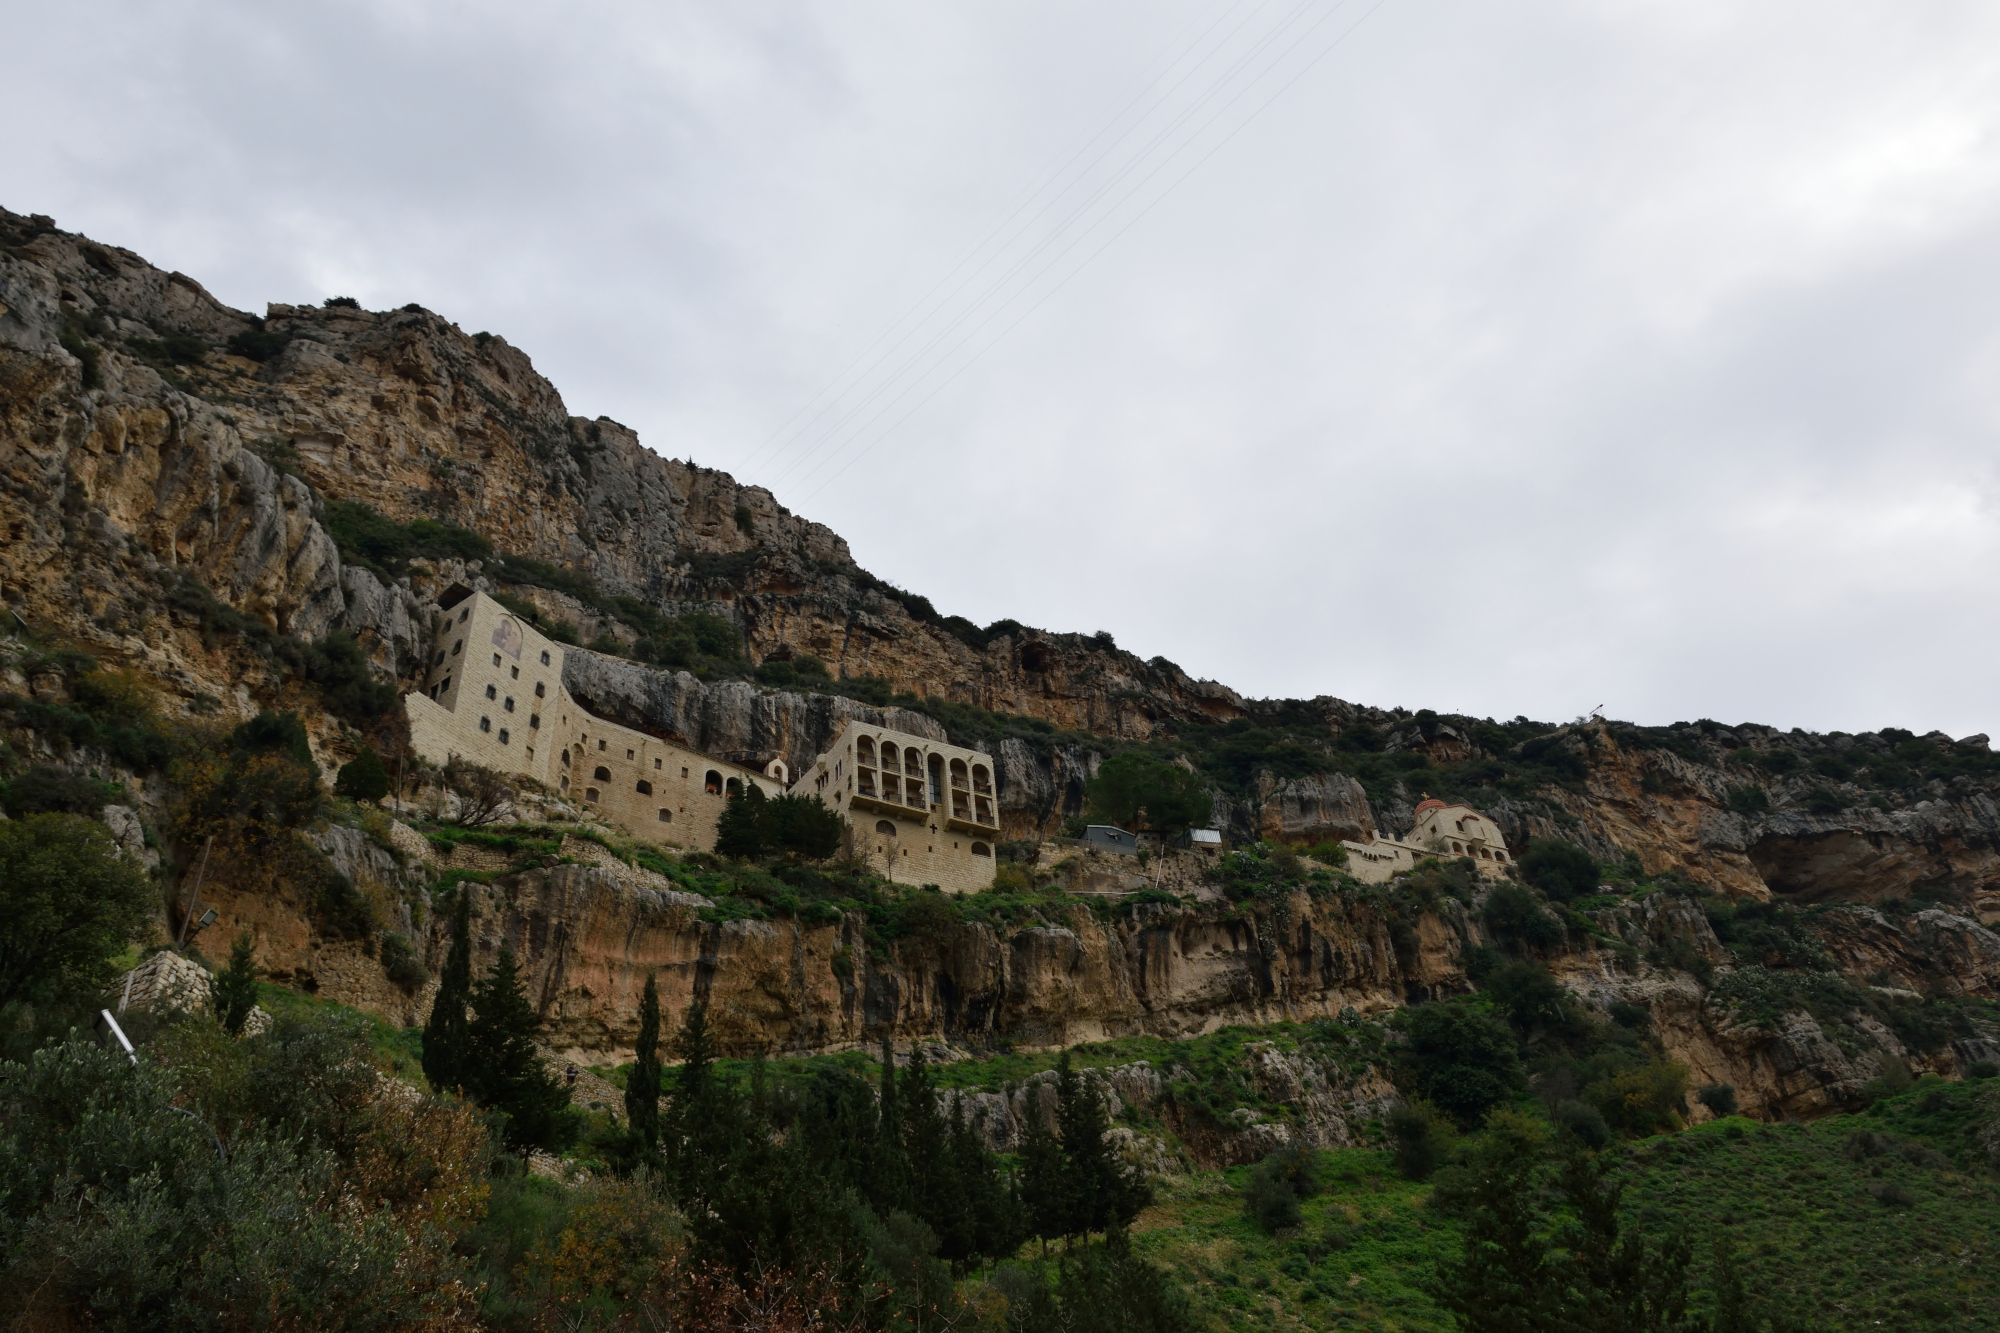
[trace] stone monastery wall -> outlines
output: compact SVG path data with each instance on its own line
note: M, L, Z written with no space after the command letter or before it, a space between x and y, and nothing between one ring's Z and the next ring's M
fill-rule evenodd
M936 885L949 892L976 892L992 885L996 863L995 848L999 831L991 755L855 721L848 721L829 748L800 778L793 791L816 795L844 816L854 853L897 883Z
M779 779L597 717L581 708L562 685L563 649L484 593L473 593L447 606L432 651L428 683L423 693L405 696L415 751L438 764L454 756L537 781L640 838L671 847L706 850L714 845L716 823L730 795L753 783L772 796L785 790Z
M705 850L714 846L717 821L729 798L751 784L774 796L787 790L781 763L762 773L595 716L579 706L563 685L564 650L485 593L470 592L446 601L432 648L425 690L405 697L415 752L438 764L454 756L534 780L640 838L670 847ZM850 720L827 751L789 787L796 794L816 795L847 822L850 850L897 882L971 893L992 885L999 828L992 758L981 752Z

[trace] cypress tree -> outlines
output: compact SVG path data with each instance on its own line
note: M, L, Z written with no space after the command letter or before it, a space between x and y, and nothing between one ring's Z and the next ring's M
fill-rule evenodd
M1020 1197L1029 1230L1046 1244L1047 1240L1068 1234L1069 1217L1073 1211L1071 1200L1071 1183L1066 1175L1061 1148L1050 1132L1043 1110L1040 1083L1029 1083L1026 1093L1026 1106L1020 1150Z
M723 1169L732 1145L742 1137L727 1089L718 1083L712 1072L713 1048L706 1024L705 1004L698 1002L690 1007L675 1043L680 1062L662 1134L664 1154L685 1198L692 1201L706 1200L717 1172Z
M1093 1083L1073 1068L1067 1051L1059 1063L1057 1119L1064 1169L1070 1188L1069 1206L1063 1234L1082 1234L1097 1230L1108 1231L1126 1226L1150 1201L1150 1188L1118 1160L1105 1140L1109 1125L1102 1099Z
M882 1213L897 1209L907 1210L910 1202L908 1162L904 1145L902 1109L898 1092L898 1082L892 1042L885 1036L882 1049L882 1069L879 1097L877 1179L872 1194L872 1201Z
M717 821L715 851L718 855L746 859L758 858L768 849L769 841L766 814L766 799L761 789L755 783L748 783L739 796L730 798Z
M461 1089L465 1082L469 1027L466 1008L470 992L469 894L463 883L457 887L451 922L451 941L438 988L424 1032L422 1066L427 1079L438 1092Z
M655 977L649 973L642 996L635 1066L629 1077L625 1093L625 1103L632 1133L648 1153L657 1149L660 1133L659 1101L661 1089L661 1067L659 1061L659 1003Z
M469 1026L465 1083L477 1100L507 1115L505 1138L515 1148L560 1147L569 1123L562 1113L569 1106L569 1092L559 1079L547 1073L533 1042L540 1024L520 985L517 964L510 945L504 944L493 970L475 986L472 997L473 1018Z
M228 965L211 980L211 1004L216 1017L231 1035L240 1033L249 1014L256 1004L256 972L250 935L246 930L233 942Z

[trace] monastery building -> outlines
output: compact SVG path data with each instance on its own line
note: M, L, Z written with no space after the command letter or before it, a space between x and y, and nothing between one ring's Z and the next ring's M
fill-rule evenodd
M952 892L975 892L992 884L998 819L991 757L980 752L849 720L826 751L793 783L782 760L773 759L760 771L595 716L580 707L561 682L565 649L486 594L458 587L445 594L423 692L404 696L414 751L440 765L454 756L540 783L639 838L670 847L706 850L714 846L717 821L728 800L754 784L769 796L790 792L815 796L843 817L851 851L898 883L935 885Z
M1490 818L1468 806L1426 798L1415 808L1416 822L1407 838L1401 840L1380 838L1365 842L1344 839L1342 845L1349 853L1348 872L1365 883L1382 883L1413 868L1417 861L1429 857L1448 859L1470 856L1483 874L1496 878L1504 877L1512 863L1499 827Z

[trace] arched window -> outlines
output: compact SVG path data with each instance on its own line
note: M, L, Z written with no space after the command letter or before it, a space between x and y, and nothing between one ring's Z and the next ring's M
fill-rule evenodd
M972 854L980 856L991 856L991 850L989 846L982 842L972 842L970 849Z
M991 793L991 779L989 771L985 765L975 764L972 771L974 791L981 793Z
M639 780L636 785L636 793L650 795L654 793L650 782L645 780Z
M920 778L923 776L923 766L921 754L915 748L906 748L904 752L904 770L907 775Z
M881 835L892 837L896 836L897 832L895 825L889 820L878 820L876 827L876 832Z
M720 773L710 769L705 775L704 785L706 794L721 794L723 790L723 780Z
M589 802L597 802L600 798L600 794L598 789L593 787L585 788L584 799Z
M565 747L561 752L560 757L561 764L566 767L570 765L570 751Z
M562 775L559 780L559 787L566 791L570 785L570 781L568 775Z
M968 785L966 765L963 760L953 759L950 764L951 785L955 788L966 788Z
M658 822L667 823L672 822L672 813L669 809L661 808L657 814Z
M872 740L863 736L857 743L857 762L863 765L871 767L875 765L875 749Z
M944 778L944 766L941 756L931 755L928 762L930 779L930 802L939 805L943 800Z
M742 783L737 777L729 777L724 784L725 795L732 798L742 795Z
M609 781L611 776L607 767L599 766L593 770L593 778L598 781Z
M899 757L897 748L893 743L884 742L881 747L881 766L885 771L897 769L899 762Z

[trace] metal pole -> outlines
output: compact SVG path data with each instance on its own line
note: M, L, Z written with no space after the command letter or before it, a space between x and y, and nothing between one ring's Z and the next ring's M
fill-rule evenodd
M197 878L189 905L185 913L177 935L177 946L184 943L188 921L192 918L195 907L198 905L199 891L205 876L205 869L214 836L211 833L205 841L203 857L198 870Z

